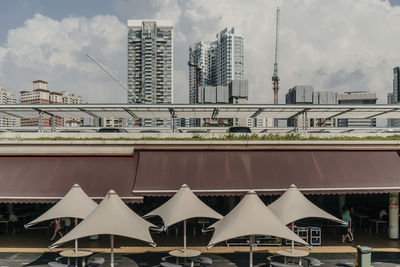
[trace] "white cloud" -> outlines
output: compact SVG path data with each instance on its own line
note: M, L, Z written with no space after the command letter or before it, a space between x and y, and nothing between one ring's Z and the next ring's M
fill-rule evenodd
M174 94L176 103L187 102L187 69L188 47L195 42L201 40L213 40L217 32L228 26L234 26L242 32L245 39L245 69L250 87L250 103L273 103L271 75L273 70L275 26L275 9L279 4L281 11L280 44L279 48L280 94L280 103L284 102L284 95L289 88L297 84L312 84L316 90L368 90L377 92L382 104L386 102L386 94L392 90L392 67L400 65L398 24L400 26L400 6L391 6L388 2L376 0L359 0L355 1L341 0L331 1L309 0L273 1L253 0L249 1L235 0L155 0L150 2L127 0L115 2L115 9L122 17L137 18L169 19L175 22L174 35ZM73 17L57 20L38 14L31 19L27 20L23 26L9 31L6 43L0 47L0 82L7 88L17 90L30 88L30 81L36 79L47 79L51 88L57 90L75 90L92 102L98 101L105 102L126 101L126 93L101 70L86 58L85 54L89 52L109 67L111 66L122 82L126 82L126 24L115 16Z
M96 16L89 19L81 17L70 17L57 21L37 13L33 18L26 21L24 26L9 31L6 45L0 48L0 77L4 86L17 91L31 87L30 81L37 79L43 79L48 81L50 90L71 90L83 96L90 102L98 101L105 102L126 101L126 93L116 85L96 66L85 56L88 51L105 64L112 60L113 65L118 67L116 73L126 74L126 26L113 16Z
M308 0L274 1L191 0L184 3L183 18L188 29L185 33L189 44L201 40L213 40L217 32L214 25L218 25L220 30L226 25L233 25L240 29L245 39L245 68L250 86L250 101L260 103L272 103L273 99L271 78L273 70L275 26L275 9L279 5L281 9L279 56L280 86L280 102L284 103L284 95L289 88L297 84L312 84L316 90L335 90L341 92L348 90L370 90L378 93L381 103L386 103L386 94L392 90L392 68L400 63L398 25L400 25L400 7L393 7L386 1L368 0L349 1L345 0L331 1ZM217 20L222 13L222 20Z

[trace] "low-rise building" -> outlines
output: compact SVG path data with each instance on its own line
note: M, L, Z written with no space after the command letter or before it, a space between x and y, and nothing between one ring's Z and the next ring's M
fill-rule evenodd
M286 104L312 104L319 105L338 104L338 96L336 92L328 91L322 91L314 92L314 88L311 86L298 85L290 89L286 95ZM307 126L314 127L336 127L336 120L332 118L333 119L311 118L307 118ZM291 117L287 121L287 126L292 127L296 126L301 128L305 123L302 118Z
M58 92L50 92L48 89L48 82L41 80L34 80L33 83L33 91L27 91L29 90L20 91L20 104L62 104L62 94ZM42 114L42 117L39 113L37 118L25 118L21 119L21 127L40 127L38 126L47 127L56 126L58 127L63 126L63 119L59 117L51 118Z
M376 104L377 100L376 93L372 93L365 91L354 91L350 92L346 92L338 95L338 104L347 104L351 105L358 104ZM376 127L376 118L367 119L353 118L340 118L337 123L338 127Z

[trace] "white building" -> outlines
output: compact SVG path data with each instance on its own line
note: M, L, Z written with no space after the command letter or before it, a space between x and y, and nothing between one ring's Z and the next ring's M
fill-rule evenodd
M73 92L67 91L61 91L62 97L62 103L65 104L83 104L84 102L82 96L76 96ZM69 118L65 118L64 121L64 126L67 127L79 127L83 125L83 118L75 117L71 117Z
M80 104L84 103L82 96L77 96L73 93L69 91L61 91L62 97L62 103L65 104Z
M211 83L212 61L211 46L209 42L200 41L196 43L191 47L189 49L189 62L194 65L195 65L201 69L197 70L196 71L196 67L189 66L189 103L192 104L199 103L199 96L200 92L199 91L201 87L206 86L212 85ZM197 86L197 76L195 75L199 75L199 81ZM198 74L195 72L198 71Z
M236 33L234 28L229 29L225 28L224 30L217 34L217 40L212 42L207 42L201 41L194 44L189 50L189 62L201 68L200 75L200 80L199 87L204 86L229 86L232 81L244 81L244 50L243 37ZM189 66L189 103L198 103L196 100L196 67Z
M128 90L128 103L159 104L172 103L173 97L173 25L171 21L157 20L128 20ZM160 126L164 125L164 120L149 120L145 119L140 122L143 126Z
M244 52L243 37L236 32L234 27L230 29L226 28L218 33L214 42L207 42L201 41L194 44L189 50L189 103L193 104L198 103L222 103L218 98L218 94L213 92L218 92L217 88L221 87L229 88L229 95L223 98L227 100L223 103L243 104L247 103L248 97L248 82L244 78ZM247 120L242 120L226 118L222 124L237 126L247 126ZM199 119L190 119L190 125L193 126L201 124ZM211 91L211 95L206 93Z
M214 78L217 85L223 85L228 86L232 80L244 80L244 52L243 37L236 33L234 28L230 29L226 28L217 35L217 39L216 56L215 69L216 73Z
M17 100L14 94L10 91L0 86L0 104L16 104L17 102ZM15 118L5 117L1 117L0 115L0 127L14 127L19 126L19 120Z

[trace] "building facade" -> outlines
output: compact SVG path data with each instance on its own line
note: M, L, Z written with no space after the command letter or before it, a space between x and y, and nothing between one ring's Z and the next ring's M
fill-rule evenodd
M400 67L395 67L393 70L393 92L388 94L387 99L387 103L390 104L396 104L400 103ZM388 127L400 127L400 119L388 119Z
M33 91L20 91L20 104L62 104L62 94L58 92L52 92L48 90L48 82L41 80L33 81ZM59 117L50 118L44 114L38 114L38 117L34 118L25 118L21 119L21 127L40 127L38 126L47 127L52 127L56 126L59 127L63 126L63 119Z
M219 85L229 86L230 82L233 80L244 80L244 44L242 36L235 32L235 28L230 29L226 28L224 30L217 34L217 44L215 50L215 69L216 73L213 78L215 79L212 81Z
M73 93L69 91L61 91L62 97L62 103L65 104L83 104L84 102L82 96L78 96ZM75 117L72 117L64 119L64 126L67 127L79 127L83 125L85 123L84 122L83 118Z
M212 51L210 43L201 41L196 43L191 47L189 49L189 64L193 64L189 68L189 104L195 104L200 102L199 93L200 87L213 85L211 81L212 77L211 75L212 71L213 55L214 48Z
M248 99L248 81L244 79L244 50L243 37L236 32L234 27L230 29L226 28L218 33L215 41L211 42L199 41L189 48L189 103L193 104L202 103L221 103L246 104ZM248 123L246 119L241 120L239 119L228 118L215 122L210 121L205 124L217 124L227 126L247 126ZM190 126L198 126L203 123L198 119L190 119Z
M338 104L338 95L336 92L328 91L322 91L314 92L314 88L311 86L297 85L289 90L285 97L286 101L286 104L312 104L319 105ZM336 127L336 119L307 118L307 126L314 127ZM297 117L292 117L287 120L287 126L292 127L303 127L305 124L305 119Z
M17 102L15 95L10 91L0 86L0 104L16 104ZM19 119L14 118L10 117L4 117L0 116L0 127L14 127L19 126Z
M352 105L357 104L376 104L377 100L376 93L372 93L365 91L356 91L352 92L347 92L338 95L338 104L348 104ZM337 121L338 127L376 127L376 118L367 119L349 118L347 119L338 119Z
M167 104L172 103L173 99L173 25L171 21L155 20L128 20L128 103L155 104ZM160 126L164 125L164 120L154 120L142 119L139 123L143 126Z

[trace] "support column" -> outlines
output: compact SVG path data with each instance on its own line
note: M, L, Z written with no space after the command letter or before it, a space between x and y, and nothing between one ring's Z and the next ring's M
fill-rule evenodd
M389 225L388 230L389 238L392 239L398 239L399 237L399 194L397 193L390 193L389 196Z
M43 112L40 111L38 117L38 132L43 132Z
M56 132L56 126L57 120L56 116L53 115L51 119L52 122L51 127L51 132Z

